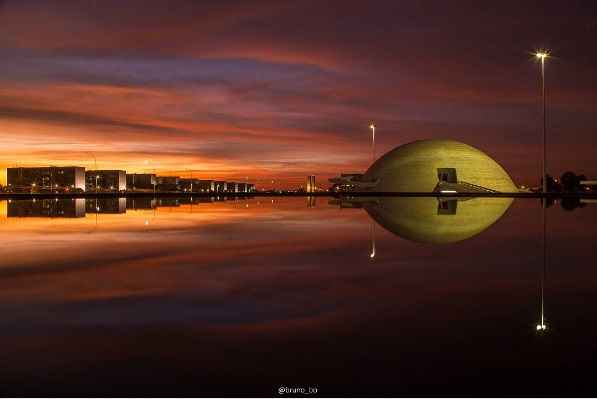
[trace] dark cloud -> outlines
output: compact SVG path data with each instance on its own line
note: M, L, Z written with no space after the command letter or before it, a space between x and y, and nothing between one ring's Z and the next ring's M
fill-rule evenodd
M148 124L131 122L104 117L97 115L55 110L24 108L0 106L0 119L11 120L19 120L71 125L82 127L88 127L105 128L111 131L118 130L123 130L129 132L137 132L152 135L175 134L188 136L190 132L178 129Z
M413 138L446 136L458 138L492 151L510 167L523 168L512 173L528 177L536 173L530 166L521 166L514 148L520 144L532 153L539 144L533 132L539 122L537 66L530 52L539 47L549 47L555 53L548 66L550 141L559 157L564 147L557 148L567 137L566 128L575 131L580 159L589 159L596 125L592 117L597 107L597 80L593 71L597 55L591 51L595 29L594 4L585 1L557 2L531 2L505 1L489 5L473 1L363 2L306 0L301 2L255 1L101 1L57 1L5 1L0 16L0 78L13 100L5 104L25 111L4 110L3 120L30 120L44 123L112 129L122 133L148 134L159 143L191 133L195 140L211 144L215 136L241 144L213 151L241 159L269 140L283 152L288 145L294 145L297 159L320 158L333 144L350 159L358 158L370 119L380 126L380 151ZM83 85L90 88L76 93L81 102L55 85ZM14 93L22 86L40 89L21 96ZM131 89L105 91L106 87ZM49 100L43 90L54 95Z

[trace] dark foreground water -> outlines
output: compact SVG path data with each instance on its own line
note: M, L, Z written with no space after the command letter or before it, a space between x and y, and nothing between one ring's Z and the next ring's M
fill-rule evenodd
M210 201L131 199L112 200L0 201L0 394L169 395L279 395L278 391L300 388L322 395L478 395L596 395L597 347L597 205L591 204L568 211L556 204L546 210L547 240L543 239L542 208L537 200L481 199L442 202L434 198L393 198L329 203L328 198L258 198L246 200Z

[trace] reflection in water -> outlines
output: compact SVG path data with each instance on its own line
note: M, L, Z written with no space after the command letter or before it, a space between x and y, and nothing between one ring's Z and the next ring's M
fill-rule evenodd
M127 202L126 198L92 198L85 200L85 207L86 213L109 214L121 214L126 212L127 206Z
M156 199L148 197L133 197L131 198L126 198L126 205L127 209L144 210L142 209L148 210L156 208Z
M329 204L349 208L364 208L373 219L387 230L403 238L422 243L438 244L451 243L466 240L484 231L502 217L513 202L513 198L461 198L405 197L383 197L379 198L353 198L341 200L332 200ZM539 320L536 326L537 331L547 331L547 326L545 320L545 281L547 265L546 209L548 204L542 202L542 235L543 265L539 285ZM375 225L371 220L370 227L370 250L369 257L372 261L376 257ZM569 206L562 208L569 210Z
M371 221L370 224L370 234L371 244L370 259L373 261L376 255L375 232L375 225L373 221Z
M543 254L542 258L543 262L540 283L539 314L540 312L539 322L536 327L536 331L546 331L547 327L545 321L544 291L545 287L545 281L547 265L547 242L546 229L547 225L546 204L541 207L542 217L542 244Z
M47 217L56 218L60 217L65 218L80 218L85 216L85 199L32 199L34 200L16 201L8 201L7 208L7 217Z
M388 230L401 237L415 242L437 244L452 243L468 239L482 232L502 217L512 202L512 198L473 198L445 200L431 197L388 197L378 199L374 202L365 203L364 207L368 214L379 224Z
M216 201L236 200L236 197L164 198L139 197L127 198L121 197L109 198L92 198L82 199L68 198L17 200L0 201L0 217L18 218L31 217L42 218L46 217L53 218L83 218L87 214L123 214L130 210L154 210L159 207L164 208L176 208L182 205L194 205L202 203L212 203ZM248 197L247 200L253 197Z
M160 393L221 394L224 388L238 394L271 395L278 381L316 381L321 390L331 394L392 392L405 397L417 386L423 396L440 396L449 390L468 396L483 396L489 386L499 397L533 393L556 394L571 386L593 390L596 316L585 310L597 303L595 292L596 271L593 267L596 208L565 212L558 206L547 209L550 230L549 257L542 258L541 214L536 200L517 200L509 207L498 199L446 200L411 198L365 199L345 205L356 209L340 210L321 200L311 209L303 198L276 197L192 205L208 199L157 202L150 198L129 198L126 213L108 214L121 209L121 202L84 204L92 209L86 218L7 218L9 203L0 200L0 332L3 367L0 382L3 392L31 391L83 393L93 387L107 394ZM438 241L441 233L457 239L484 229L471 218L481 214L485 228L505 212L503 217L475 239L460 241L452 246L419 245L394 236L396 230L404 237ZM385 231L362 208L379 217L395 213L386 224L396 229ZM565 265L546 287L546 266ZM11 208L31 209L32 204L23 202ZM438 224L443 230L419 232Z
M457 242L468 239L480 233L488 228L503 216L512 203L513 198L466 198L450 199L430 197L381 197L377 198L354 198L347 200L334 200L330 202L345 207L363 207L376 222L387 230L403 238L420 243L440 244Z

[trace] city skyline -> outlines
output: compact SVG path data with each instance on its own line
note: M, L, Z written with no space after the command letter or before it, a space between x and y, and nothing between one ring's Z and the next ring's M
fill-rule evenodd
M248 177L262 187L292 188L304 185L305 176L315 174L321 183L342 172L363 172L370 164L370 122L376 123L376 155L416 139L445 138L460 140L481 149L505 166L517 184L536 185L541 172L541 114L537 62L532 52L543 47L553 50L547 71L548 93L548 173L558 176L568 169L594 177L594 138L597 82L592 71L597 57L589 50L597 26L587 3L576 2L563 9L555 1L534 5L507 2L491 7L460 2L445 4L380 2L371 7L349 2L313 3L258 2L216 3L138 1L122 2L42 2L5 0L0 2L0 132L0 184L5 184L5 168L16 166L76 165L141 172L155 171L160 174L241 180Z

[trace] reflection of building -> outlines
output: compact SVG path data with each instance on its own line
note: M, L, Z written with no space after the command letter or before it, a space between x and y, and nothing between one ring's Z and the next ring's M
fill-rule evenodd
M7 207L8 201L2 200L0 200L0 221L7 218Z
M85 200L85 207L87 213L112 214L117 214L126 213L127 205L127 198L89 198Z
M484 231L492 225L503 216L512 203L513 198L494 198L488 197L466 198L406 197L357 197L352 199L333 200L330 203L350 208L364 208L371 217L382 227L400 237L417 242L431 244L446 244L466 240Z
M161 207L179 207L180 205L180 200L177 198L162 198L158 199L158 206Z
M68 199L44 199L22 200L13 200L8 202L8 208L7 213L8 217L51 217L74 218L85 217L85 199L78 199L70 198Z
M10 191L57 191L62 192L74 190L85 191L85 168L81 167L49 167L29 168L22 167L18 168L7 168L7 185Z
M154 198L142 197L134 198L136 197L126 197L126 208L130 210L148 210L156 208L156 201Z
M210 203L214 202L212 197L204 196L186 196L178 199L179 204L182 205L194 205L204 203Z
M307 176L306 187L306 192L308 193L312 193L316 191L315 178L314 174L309 176Z
M513 201L513 198L464 198L460 200L429 197L382 197L363 205L365 209L376 222L386 229L401 237L418 242L440 244L461 241L472 237L480 233L489 227L502 217Z
M86 180L86 187L87 191L124 191L127 189L126 172L121 170L90 170L85 172Z
M344 175L330 180L334 185L334 190L390 192L421 192L425 193L436 192L454 193L463 192L477 193L504 192L518 192L516 187L509 176L500 165L483 152L466 144L451 140L430 139L417 141L397 147L376 160L363 175L357 174Z
M154 190L156 183L156 174L126 174L126 178L127 188L130 190Z
M179 177L175 176L161 176L157 177L157 190L160 191L178 191L179 189Z

